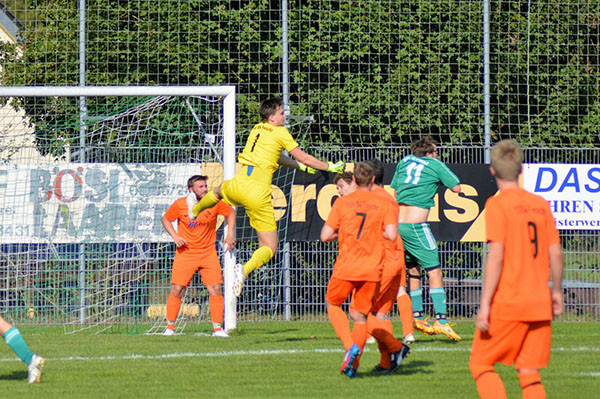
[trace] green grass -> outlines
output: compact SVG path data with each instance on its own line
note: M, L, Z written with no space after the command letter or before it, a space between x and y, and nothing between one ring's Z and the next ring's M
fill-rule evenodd
M65 335L62 328L20 328L30 347L47 359L42 385L26 384L26 369L5 344L0 344L0 398L8 398L161 398L188 397L217 398L426 398L476 398L476 390L468 369L468 359L474 327L473 322L460 322L454 327L464 340L456 344L441 336L428 337L419 333L410 355L396 374L381 376L369 372L379 359L375 345L368 345L362 358L358 376L352 380L338 373L343 354L340 343L329 324L322 322L267 322L263 323L242 323L230 339L219 339L208 336L209 325L188 326L185 335L170 337L107 333L96 335L83 333ZM600 376L600 331L597 323L562 323L554 323L553 347L550 367L541 372L549 398L575 398L598 397L597 381ZM509 398L521 398L515 370L499 365L497 369L504 381Z

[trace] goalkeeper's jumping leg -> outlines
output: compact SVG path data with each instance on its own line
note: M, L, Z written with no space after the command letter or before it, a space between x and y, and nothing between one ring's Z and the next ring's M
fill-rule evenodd
M275 230L270 232L257 232L260 247L256 250L254 252L251 258L243 265L236 265L236 269L234 275L234 281L233 286L234 294L239 297L246 278L249 274L269 261L274 255L277 249L277 233Z
M198 202L195 193L191 192L190 193L187 198L186 201L188 208L188 216L190 220L194 220L203 210L214 207L222 198L221 191L221 185L210 191Z

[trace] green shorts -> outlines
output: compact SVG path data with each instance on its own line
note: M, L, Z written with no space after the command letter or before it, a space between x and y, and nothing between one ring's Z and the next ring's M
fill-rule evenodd
M440 266L437 243L431 231L428 223L420 223L416 224L406 223L399 223L398 227L398 231L402 239L404 245L406 261L406 268L420 266L425 269L430 269Z

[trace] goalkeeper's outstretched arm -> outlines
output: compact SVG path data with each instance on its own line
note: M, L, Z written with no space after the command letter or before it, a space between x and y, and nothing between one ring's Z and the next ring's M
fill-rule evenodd
M337 173L343 172L345 168L345 164L342 160L335 163L330 162L322 161L304 152L299 148L297 147L290 151L290 153L297 161L298 165L297 169L301 169L301 164L319 170Z

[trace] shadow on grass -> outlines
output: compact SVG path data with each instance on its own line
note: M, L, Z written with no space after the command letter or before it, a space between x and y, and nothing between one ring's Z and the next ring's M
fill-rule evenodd
M266 328L262 329L260 328L246 329L243 327L239 327L235 330L229 331L230 335L246 336L255 335L281 335L291 333L295 333L302 330L298 328L276 329L270 329Z
M465 339L461 339L461 341L455 341L448 338L442 335L443 336L436 336L426 341L424 340L419 342L429 342L434 343L441 342L454 345L455 344L463 344L466 342L472 342L472 338Z
M383 372L378 372L370 370L363 372L359 371L355 378L374 378L386 377L384 378L400 377L404 375L427 374L433 373L433 371L429 369L434 363L430 361L423 361L417 360L415 361L409 361L405 364L402 364L398 369L391 373Z
M310 341L314 341L315 339L316 338L306 337L288 337L290 338L286 338L279 340L275 341L278 342L295 342Z
M12 373L8 374L0 374L0 381L5 380L27 380L28 375L26 371L13 371Z
M275 331L267 331L266 334L276 334L278 335L287 333L292 332L296 332L301 330L298 328L286 328L288 329L284 329Z

